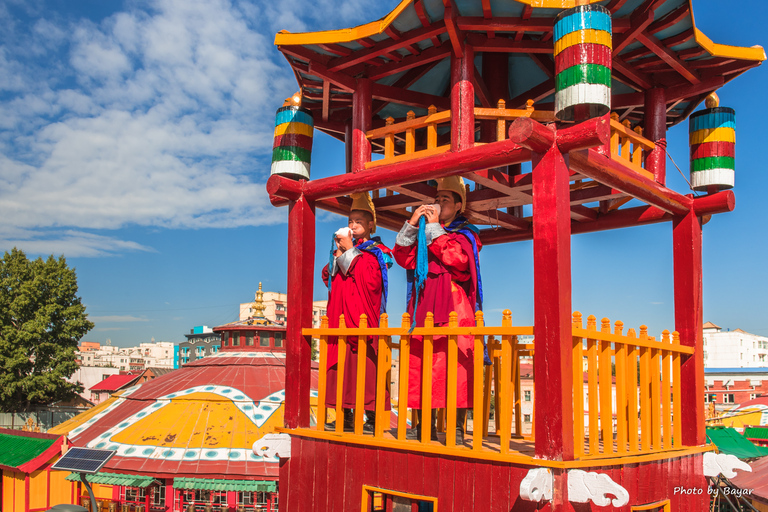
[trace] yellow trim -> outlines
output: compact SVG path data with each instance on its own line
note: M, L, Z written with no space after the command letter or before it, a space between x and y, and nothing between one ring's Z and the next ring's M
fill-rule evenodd
M433 512L438 512L438 501L437 497L408 493L366 485L363 485L362 509L362 512L368 512L370 509L368 505L368 494L372 492L378 492L384 494L412 499L412 500L425 501L433 503Z
M578 44L600 44L612 49L612 40L611 33L602 30L590 29L573 32L568 34L557 41L554 46L554 55L556 56L565 49Z
M699 144L707 142L726 142L735 143L735 129L728 127L721 127L713 129L704 129L691 132L689 136L689 145Z
M762 46L756 45L749 47L740 47L715 43L696 27L694 12L690 0L688 3L691 16L694 33L694 38L697 44L715 57L730 58L742 60L747 60L762 61L766 60L766 55Z
M326 440L346 444L393 449L404 451L445 455L469 459L493 461L559 469L568 469L615 466L634 464L684 457L716 450L714 445L707 445L695 447L688 447L677 450L668 450L639 455L634 455L623 457L598 457L582 460L560 461L541 459L514 452L503 454L495 452L483 451L477 452L468 447L447 447L437 442L399 441L395 439L382 439L373 437L369 435L359 435L348 433L341 435L331 432L320 431L308 428L291 429L277 427L275 433L286 433L293 436Z
M663 501L658 502L644 505L631 506L631 512L652 511L661 508L663 512L669 512L671 509L670 500L668 499Z
M294 134L305 135L311 137L313 136L313 130L312 126L302 123L291 122L287 123L283 123L275 127L275 136L278 136L286 134Z
M519 3L528 5L534 8L550 8L565 9L574 7L583 3L578 0L515 0ZM588 4L596 3L602 0L588 0Z
M386 16L379 20L355 27L345 29L326 31L299 33L291 33L286 31L282 31L276 34L274 45L278 46L283 45L298 45L342 43L354 41L375 35L383 33L386 29L414 0L401 0L400 4Z

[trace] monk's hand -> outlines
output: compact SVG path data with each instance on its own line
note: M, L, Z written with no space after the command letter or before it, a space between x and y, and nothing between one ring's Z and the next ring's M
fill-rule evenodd
M426 205L427 209L425 215L427 223L439 223L439 217L440 205Z
M412 216L408 222L413 226L417 226L419 218L423 215L427 216L427 209L430 205L421 205L413 212Z
M346 236L341 236L337 235L335 239L336 243L337 249L341 254L348 250L352 249L354 245L352 237L350 231L350 234Z

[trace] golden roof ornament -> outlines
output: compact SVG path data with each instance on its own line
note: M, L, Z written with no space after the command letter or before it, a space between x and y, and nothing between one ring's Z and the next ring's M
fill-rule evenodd
M260 281L259 285L258 290L255 295L255 300L251 307L251 318L264 318L264 312L266 308L263 303L263 297L262 284Z

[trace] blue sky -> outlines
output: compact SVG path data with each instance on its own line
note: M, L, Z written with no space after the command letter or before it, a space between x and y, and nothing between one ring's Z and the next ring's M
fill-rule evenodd
M124 346L155 340L180 342L192 326L221 324L237 319L238 303L250 301L261 280L265 290L286 291L287 210L270 206L264 185L269 173L274 111L297 87L287 64L271 43L278 30L299 31L349 27L379 18L393 8L397 1L343 0L256 2L241 0L0 0L0 137L0 251L17 246L32 256L62 253L77 271L81 296L96 327L84 339ZM768 273L764 269L768 245L764 193L763 122L768 116L765 88L768 78L765 65L744 74L720 91L721 105L737 109L736 211L714 217L704 230L704 317L724 327L768 335ZM573 237L573 309L624 322L630 328L646 323L652 334L673 326L671 223ZM487 322L498 325L502 309L511 308L515 324L531 325L533 316L532 246L530 242L486 247L481 254ZM761 0L726 3L714 0L692 0L697 26L717 44L764 45L768 15ZM339 143L317 132L313 154L312 178L335 174L343 170L343 149ZM339 216L318 212L317 267L323 264L330 234L345 222ZM669 132L669 152L684 173L688 167L687 122ZM399 316L404 310L404 271L395 268L391 275L389 313ZM668 160L668 186L684 194L688 185ZM325 298L321 281L315 279L315 298ZM384 242L392 246L394 233L382 231Z

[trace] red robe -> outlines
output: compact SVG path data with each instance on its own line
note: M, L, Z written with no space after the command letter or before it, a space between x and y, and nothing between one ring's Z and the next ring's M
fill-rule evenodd
M381 270L378 259L369 252L363 251L352 261L346 274L338 270L332 279L332 286L329 294L327 311L330 328L339 327L339 315L343 314L346 327L359 327L360 315L365 313L368 327L378 327L383 295L383 284ZM345 362L342 407L355 409L356 401L357 363L358 338L350 335L347 339ZM364 409L371 411L375 410L378 338L370 337L368 341L365 382ZM336 401L338 350L338 340L336 336L328 337L326 395L326 407L335 407ZM328 264L322 271L323 280L327 285L329 277ZM385 390L385 409L390 410L389 390ZM377 247L387 254L391 251L380 243Z
M464 234L449 232L434 239L428 247L428 275L419 300L415 321L417 327L423 327L426 313L433 312L435 327L448 325L449 313L456 310L459 326L475 326L474 316L477 290L476 266L471 243ZM457 408L472 408L473 402L474 340L472 336L458 336ZM446 390L447 336L433 337L433 355L432 408L446 408ZM408 407L421 409L421 382L423 343L422 337L412 337L409 362L409 390ZM395 245L393 254L397 263L406 269L416 269L416 244L408 246ZM408 305L408 312L413 316L414 296ZM475 236L479 252L481 246L479 239Z

